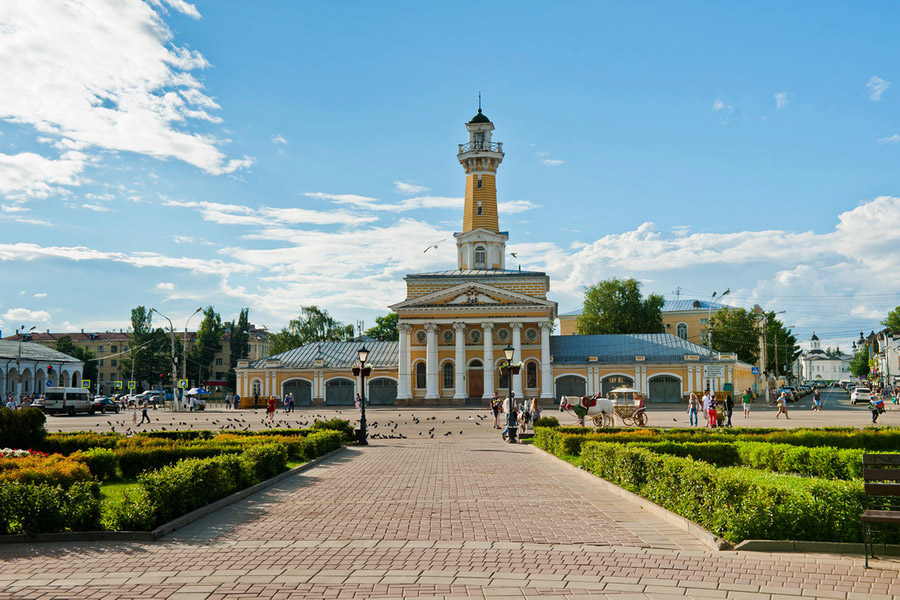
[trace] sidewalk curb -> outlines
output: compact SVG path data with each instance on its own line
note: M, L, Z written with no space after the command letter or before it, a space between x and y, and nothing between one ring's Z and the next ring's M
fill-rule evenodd
M38 543L51 542L86 542L103 541L140 542L155 541L199 519L271 486L286 478L314 467L345 450L345 445L336 450L277 475L271 478L174 519L150 531L102 531L45 533L32 535L22 534L0 535L0 544Z
M528 444L534 451L548 456L561 463L567 468L589 478L607 491L627 500L670 524L690 533L713 550L731 550L733 545L705 529L692 521L622 488L589 472L579 468L564 460L531 444Z
M865 552L864 543L805 541L783 540L745 540L734 546L733 551L759 552L797 553L808 554L818 553L829 554L857 554L862 556ZM874 554L879 555L900 556L900 545L890 544L873 544Z

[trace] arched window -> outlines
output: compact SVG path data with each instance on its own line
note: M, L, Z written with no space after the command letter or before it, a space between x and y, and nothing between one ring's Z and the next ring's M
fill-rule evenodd
M484 246L476 246L474 255L475 269L482 269L486 268L486 251Z
M538 387L537 382L537 363L532 361L527 364L526 369L526 388L530 388L533 389Z
M442 373L443 371L443 388L448 389L455 387L454 380L454 364L448 361L443 366Z
M252 381L251 390L251 395L255 396L259 396L261 393L261 381L257 380Z
M422 389L426 388L426 370L425 363L419 362L416 366L416 389Z
M684 323L678 323L676 330L676 336L682 339L687 340L688 336L688 326Z

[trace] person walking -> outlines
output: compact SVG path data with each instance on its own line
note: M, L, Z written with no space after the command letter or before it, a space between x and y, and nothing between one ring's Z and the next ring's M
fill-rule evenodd
M821 398L818 389L816 389L813 394L813 402L812 411L819 412L821 408Z
M782 392L779 396L776 401L777 407L778 405L778 410L776 414L776 419L783 413L788 420L789 418L787 407L787 402L786 393Z
M709 394L708 410L709 424L710 428L716 428L718 424L717 402L713 394Z
M274 419L274 415L276 410L276 400L274 396L270 396L267 403L267 418L270 423L272 423Z
M225 400L225 408L227 409L231 409L232 407L234 395L230 392L226 395Z
M727 394L725 399L724 408L726 419L726 427L732 427L732 418L734 406L734 402L731 394Z
M533 397L531 404L531 417L532 423L540 419L541 415L541 407L539 399L537 397Z
M501 429L499 421L499 415L501 408L502 403L499 398L497 393L495 393L493 398L490 403L492 413L494 420L494 429Z
M240 407L240 403L241 399L240 395L236 392L233 399L234 405L234 410L236 410Z
M878 404L875 398L871 397L868 404L868 407L872 414L872 421L873 425L877 424L877 420L880 412L879 409Z
M743 412L745 418L749 418L750 412L750 406L752 402L752 391L748 388L742 396Z
M141 405L142 414L142 418L138 426L143 425L145 419L148 424L151 421L148 415L148 402L145 397Z
M355 396L355 407L358 411L359 410L361 406L361 397L359 393L358 392Z
M289 395L289 410L292 414L294 411L295 403L295 399L293 394L292 391Z
M698 423L698 416L699 402L697 397L695 393L691 392L689 397L688 404L688 410L690 426L695 427Z

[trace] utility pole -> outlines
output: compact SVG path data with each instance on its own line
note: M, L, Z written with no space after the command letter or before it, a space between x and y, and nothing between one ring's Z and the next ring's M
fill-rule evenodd
M176 398L177 380L177 366L175 352L175 337L174 326L171 319L154 308L151 308L151 312L155 312L167 320L170 325L171 347L172 371L173 404L176 408L177 412L180 408L179 403ZM166 397L163 393L163 399Z
M711 310L711 305L712 301L716 296L718 292L713 292L710 299L708 306L707 333L707 343L708 349L711 354L712 351L712 333ZM730 292L730 288L727 288L719 297L720 299L729 294Z
M187 320L185 324L183 342L182 370L182 379L187 379L186 373L187 351L188 324L191 318L198 313L202 311L202 307L199 307ZM173 392L174 395L174 389Z

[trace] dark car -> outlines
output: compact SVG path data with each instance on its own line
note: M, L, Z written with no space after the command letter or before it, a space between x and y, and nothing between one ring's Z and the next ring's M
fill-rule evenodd
M93 400L94 409L102 413L111 412L118 413L120 409L119 404L112 400L106 397L100 397Z

